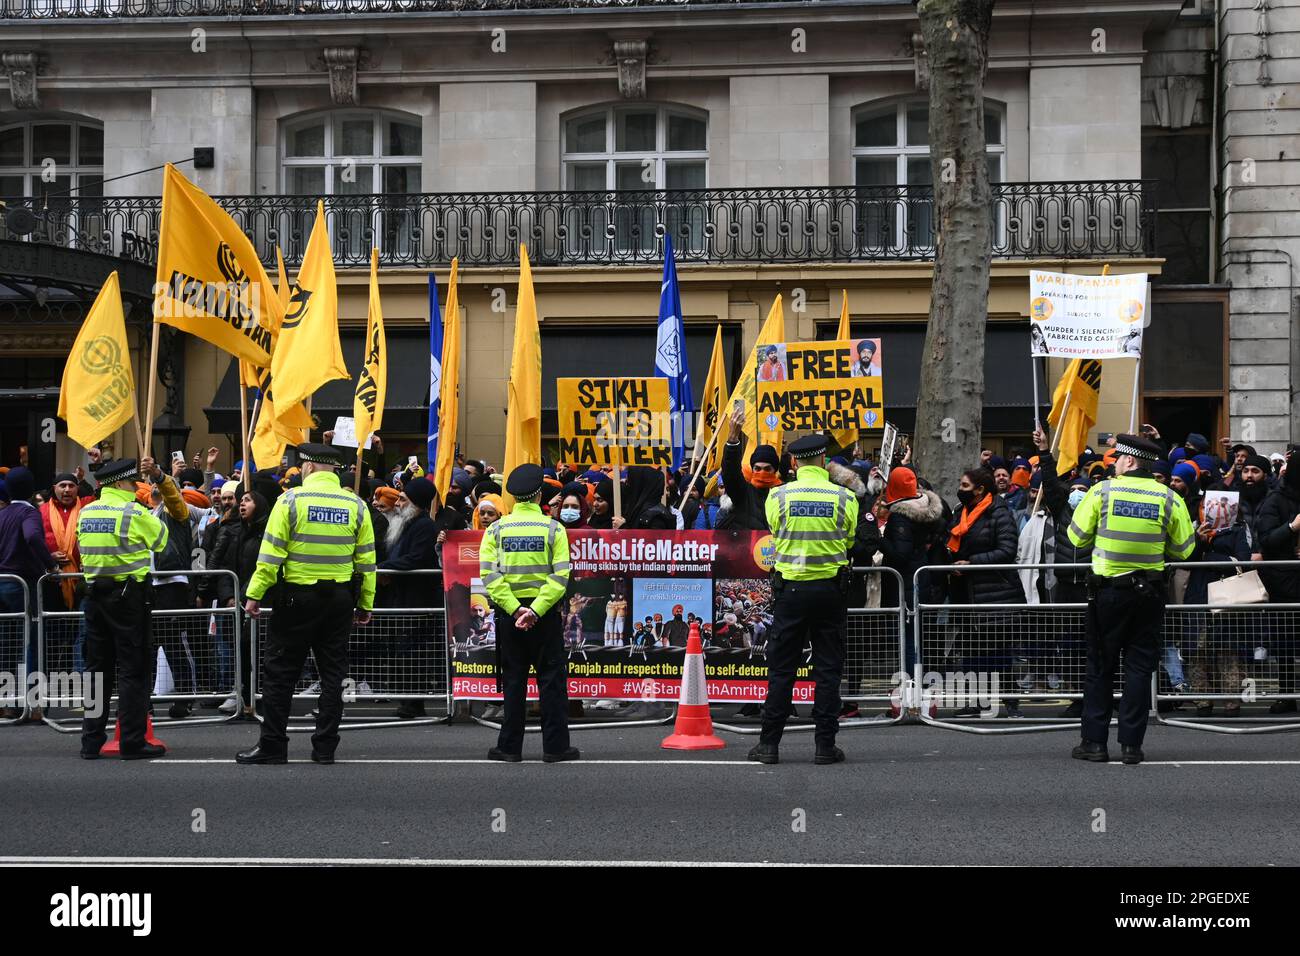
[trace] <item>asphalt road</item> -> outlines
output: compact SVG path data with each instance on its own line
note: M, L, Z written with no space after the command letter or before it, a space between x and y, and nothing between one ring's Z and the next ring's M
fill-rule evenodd
M42 726L0 727L6 798L0 821L0 860L107 859L479 861L658 861L908 864L1294 865L1300 862L1300 812L1296 792L1300 739L1290 734L1232 737L1154 726L1147 738L1148 763L1135 767L1085 764L1068 758L1073 732L987 738L915 725L844 731L840 739L850 761L830 767L813 766L810 734L788 735L777 767L748 763L743 757L755 738L724 734L725 750L684 755L659 749L665 727L577 732L582 762L549 765L539 762L540 737L529 734L524 764L504 765L483 759L495 735L477 724L347 732L333 767L312 764L306 735L294 735L288 766L244 767L233 764L233 752L255 742L255 726L236 723L165 730L170 755L152 763L77 759L78 738Z

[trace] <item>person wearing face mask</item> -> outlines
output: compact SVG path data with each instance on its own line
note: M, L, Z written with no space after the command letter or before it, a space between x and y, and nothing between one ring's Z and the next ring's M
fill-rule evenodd
M1124 764L1139 764L1144 758L1142 747L1150 706L1151 678L1159 660L1167 596L1164 573L1166 560L1185 561L1192 553L1196 540L1192 520L1181 498L1155 481L1147 467L1163 454L1161 448L1148 438L1120 434L1116 439L1115 477L1094 485L1077 508L1069 527L1070 540L1078 547L1092 546L1092 569L1088 585L1088 647L1080 744L1073 749L1072 758L1103 763L1109 759L1106 743L1112 711L1115 673L1123 654L1125 687L1119 708L1118 736Z
M241 593L251 580L255 568L270 507L264 496L257 492L246 492L241 495L233 513L234 520L222 523L217 543L214 547L213 558L216 567L234 572L238 580ZM238 708L242 708L242 719L254 719L250 690L251 678L251 662L250 629L246 624L241 629L241 664L240 701L232 697L219 707L223 712L232 713ZM229 577L222 575L217 577L217 596L222 607L236 607L236 596ZM268 596L273 601L275 597L274 586Z
M985 469L977 468L964 473L959 481L958 498L961 507L953 516L946 548L953 565L975 567L988 564L1015 564L1019 542L1015 516L996 490L995 478ZM962 571L948 575L949 596L954 604L1005 604L1024 603L1024 592L1015 571ZM986 615L970 637L975 663L1006 658L1005 638L1007 619L1005 615ZM1017 699L1005 699L1008 717L1022 716ZM958 717L979 716L981 708L971 705L958 709Z
M569 487L562 496L555 514L562 525L567 529L579 529L586 526L589 510L585 496Z
M719 515L717 528L731 530L769 530L765 510L769 491L783 483L781 458L772 445L759 445L750 456L748 469L741 465L746 437L743 431L743 411L737 409L727 420L726 432L721 467L722 479L729 498L729 506L723 505L724 514Z
M1258 547L1264 562L1260 569L1260 576L1268 592L1270 601L1276 603L1300 603L1300 567L1269 568L1268 561L1294 561L1300 558L1300 445L1289 443L1278 488L1265 498L1255 517ZM1278 658L1279 694L1296 694L1296 658L1300 648L1300 639L1294 624L1282 624L1272 638L1273 654ZM1278 699L1270 707L1270 714L1296 713L1298 705L1294 699Z

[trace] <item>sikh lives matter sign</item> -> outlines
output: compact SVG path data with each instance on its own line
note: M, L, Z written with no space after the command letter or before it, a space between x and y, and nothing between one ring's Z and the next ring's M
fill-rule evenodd
M570 698L678 701L690 626L698 625L704 647L707 694L713 702L761 702L766 696L766 648L772 622L770 571L773 558L772 538L764 531L601 531L586 529L568 532L572 575L567 595L558 604L568 661L568 691ZM442 552L452 690L456 699L501 700L495 681L496 618L479 571L480 531L449 532ZM812 701L815 692L809 665L802 662L796 675L795 702ZM536 680L530 675L528 696L537 699Z
M808 343L792 342L759 345L756 350L757 430L760 442L775 444L782 432L831 432L879 429L884 423L882 358L879 338Z
M557 385L559 460L575 465L594 466L619 465L672 466L672 430L667 379L660 377L645 378L558 378Z

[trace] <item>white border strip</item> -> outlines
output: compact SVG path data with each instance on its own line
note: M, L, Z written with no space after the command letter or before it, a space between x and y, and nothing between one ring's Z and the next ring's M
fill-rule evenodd
M823 868L848 866L860 868L893 868L895 864L822 863L766 861L618 860L587 860L439 859L223 857L97 857L93 856L49 857L0 857L0 867L48 867L73 865L138 867L159 866L371 866L398 867L613 867L738 867L753 868L776 867Z

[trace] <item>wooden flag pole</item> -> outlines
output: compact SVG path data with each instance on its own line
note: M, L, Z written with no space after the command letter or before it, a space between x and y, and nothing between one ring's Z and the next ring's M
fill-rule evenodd
M241 451L244 464L243 470L247 471L249 460L249 413L247 399L247 391L245 383L245 375L246 363L242 358L239 362L239 386L241 425ZM248 487L252 487L244 482L244 476L241 472L241 483Z
M613 516L622 517L621 469L622 467L621 463L615 463L612 477L613 493Z
M144 424L143 456L151 456L151 445L154 416L160 331L159 324L156 320L153 324L153 329L148 376L147 403L146 408L146 420Z
M1061 415L1050 443L1048 453L1054 457L1059 444L1060 435L1069 409L1071 395L1068 391L1063 402ZM1040 484L1031 513L1036 513L1040 507L1043 495L1043 485L1041 480Z
M145 457L145 441L141 425L139 411L134 401L132 403L132 418L139 451L137 456L141 459Z
M362 468L363 446L360 439L358 439L356 466L354 482L354 493L360 498L360 491Z
M687 485L683 492L678 506L679 510L684 503L691 487L694 483L709 458L717 440L721 428L715 428L710 440L703 454L697 461L695 468Z

